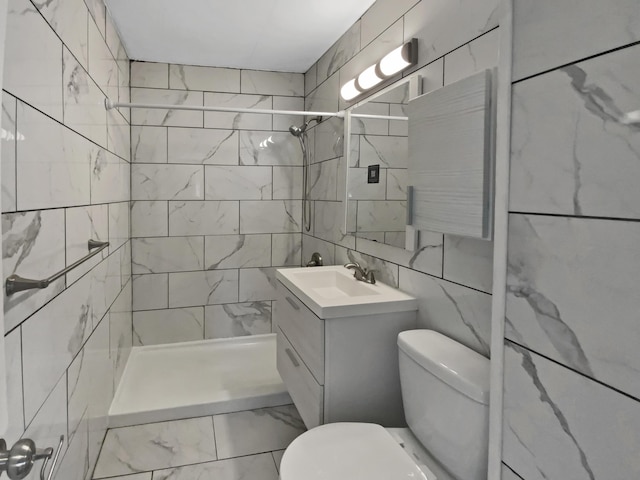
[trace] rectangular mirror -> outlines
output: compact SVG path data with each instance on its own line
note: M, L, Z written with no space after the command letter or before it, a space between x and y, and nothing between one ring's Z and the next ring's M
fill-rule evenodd
M419 95L420 80L417 75L399 81L349 108L345 120L345 132L347 160L346 175L346 232L362 238L405 249L406 239L406 227L408 148L408 125L406 110L409 100Z

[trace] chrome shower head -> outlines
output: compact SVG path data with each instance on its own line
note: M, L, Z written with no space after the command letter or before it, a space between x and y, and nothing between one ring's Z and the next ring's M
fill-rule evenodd
M311 119L306 122L300 126L293 125L289 127L289 132L293 135L297 137L300 137L307 129L311 122L315 121L315 122L319 123L322 121L322 117L318 116Z

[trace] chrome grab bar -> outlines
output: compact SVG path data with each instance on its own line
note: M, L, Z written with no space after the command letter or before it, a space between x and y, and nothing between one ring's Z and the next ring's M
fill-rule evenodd
M87 245L90 253L60 271L49 277L41 280L27 279L15 274L10 275L6 280L5 285L5 291L7 296L26 290L33 289L42 289L46 288L53 282L91 258L96 255L109 246L109 242L102 242L90 239Z

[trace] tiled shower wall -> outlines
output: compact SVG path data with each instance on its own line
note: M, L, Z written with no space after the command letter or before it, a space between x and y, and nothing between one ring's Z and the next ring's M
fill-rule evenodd
M640 10L637 0L585 1L577 3L566 0L515 1L513 103L505 365L504 446L505 478L540 479L640 479L640 352L640 296L637 288L640 271L640 127L624 124L624 113L640 110Z
M86 254L88 238L111 242L110 248L43 290L23 292L4 299L10 428L5 437L10 445L23 435L36 441L38 447L56 446L60 435L66 436L57 479L84 479L92 470L105 434L107 411L132 343L129 220L130 181L128 112L105 111L104 97L129 101L129 61L101 0L57 0L49 1L9 0L2 103L2 253L3 279L13 273L29 278L46 278ZM35 468L30 477L39 475Z
M302 154L298 140L288 132L290 124L301 124L302 118L276 115L139 109L132 111L132 220L134 345L144 345L236 336L271 332L271 308L274 297L274 267L300 265L301 231ZM303 75L273 72L134 62L131 67L131 97L134 102L293 110L303 110Z
M378 270L377 277L414 295L419 299L419 326L440 331L485 355L489 356L493 244L489 242L426 232L422 232L419 250L413 252L365 239L341 235L340 230L344 217L341 199L344 186L342 134L343 126L341 119L330 119L313 129L312 136L315 144L314 167L315 176L321 178L311 195L314 200L313 230L303 236L303 264L315 250L321 253L327 264L357 261L366 266ZM467 0L459 2L442 2L407 0L378 0L319 60L305 75L305 101L307 110L335 110L348 107L339 97L340 86L393 49L412 38L419 39L419 64L406 75L418 72L423 76L423 92L427 92L456 81L477 71L497 66L499 37L497 0ZM394 145L384 143L394 138L373 135L366 133L360 136L360 164L393 165Z

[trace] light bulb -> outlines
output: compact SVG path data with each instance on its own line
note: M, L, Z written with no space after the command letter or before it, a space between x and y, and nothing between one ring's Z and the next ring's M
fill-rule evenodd
M364 90L367 90L371 88L380 83L383 79L379 77L376 73L376 65L372 65L365 70L358 76L357 81L359 87Z
M361 93L357 88L355 79L353 79L343 85L341 89L341 95L344 100L348 101L360 95Z
M403 51L407 44L405 44L397 48L385 56L379 63L379 67L382 74L388 77L400 72L400 71L412 64L405 58Z

